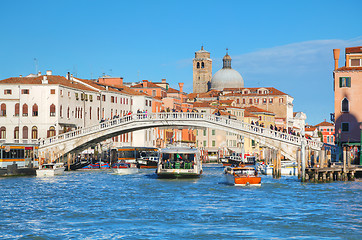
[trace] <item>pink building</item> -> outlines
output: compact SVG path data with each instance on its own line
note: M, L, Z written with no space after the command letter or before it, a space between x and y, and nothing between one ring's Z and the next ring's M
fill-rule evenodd
M361 149L362 113L362 46L354 47L346 48L345 53L345 66L338 67L338 62L340 53L340 49L334 49L334 58L335 62L334 77L335 109L335 122L336 142L340 145L357 146Z
M314 126L317 128L317 129L322 135L323 142L329 144L334 145L335 143L335 138L334 136L335 132L335 128L334 124L331 123L324 120L324 122L322 122Z

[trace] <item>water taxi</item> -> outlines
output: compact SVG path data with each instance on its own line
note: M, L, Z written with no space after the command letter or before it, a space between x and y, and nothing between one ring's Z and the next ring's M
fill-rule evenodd
M36 175L39 177L46 177L50 176L61 175L63 174L65 169L64 164L65 163L49 163L38 166L40 167L36 171Z
M186 178L199 177L202 173L202 164L200 160L200 151L195 148L185 148L176 147L172 148L165 148L160 150L160 156L156 172L159 178Z
M125 175L138 173L139 170L138 169L135 164L125 163L118 162L112 165L112 170L114 174L116 174Z
M254 167L247 166L243 165L236 167L226 167L224 171L226 178L227 183L232 185L239 186L247 186L251 185L256 186L261 186L261 177L258 176L258 173Z

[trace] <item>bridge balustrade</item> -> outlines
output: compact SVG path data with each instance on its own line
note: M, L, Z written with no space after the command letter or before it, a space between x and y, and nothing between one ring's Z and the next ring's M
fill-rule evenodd
M154 121L164 121L171 120L175 121L179 120L186 121L199 121L201 120L228 127L237 130L241 130L257 136L265 137L299 146L301 143L302 137L265 128L247 123L241 121L220 116L197 112L163 112L161 113L138 113L108 120L92 126L78 129L73 131L57 135L40 141L39 146L46 146L58 142L80 137L87 134L93 133L129 123L131 122ZM306 145L313 148L322 148L323 143L310 140L306 140Z

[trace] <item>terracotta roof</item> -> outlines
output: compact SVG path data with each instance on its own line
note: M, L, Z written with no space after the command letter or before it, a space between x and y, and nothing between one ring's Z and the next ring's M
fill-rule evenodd
M62 76L52 75L44 75L45 76L47 77L48 83L50 85L61 85L77 89L89 91L97 91L93 89L75 81L73 81L69 80ZM32 77L14 77L5 79L0 81L0 84L21 84L38 85L42 85L43 76L42 74L42 76Z
M249 106L251 107L247 107L243 108L247 111L248 111L252 113L266 113L275 115L274 113L260 108L253 106Z
M173 88L169 87L167 91L167 93L178 93L181 92Z
M325 120L325 121L320 123L316 125L315 126L315 127L322 126L334 126L334 124L330 123Z
M305 127L305 131L309 131L307 132L311 131L315 131L316 129L316 127L312 127L308 126L310 127Z
M201 98L216 97L220 95L221 91L213 90L208 91L210 92L202 93L191 93L186 96L190 99L198 98Z
M160 86L153 83L154 82L147 81L147 88L162 88L164 87L160 87ZM137 84L131 87L132 88L146 88L143 86L143 82L138 84Z
M335 70L336 71L358 71L362 70L362 67L347 67L343 66L345 67L341 67Z
M247 117L258 118L258 116L251 113L247 111L244 112L244 117Z
M273 87L262 87L258 88L225 88L224 91L234 91L231 93L223 95L224 96L262 96L281 95L287 95L287 94ZM267 89L268 91L268 93L260 93L259 95L258 90L260 90L261 89ZM243 90L250 90L250 93L246 94L242 93L245 91Z
M362 53L362 46L356 46L358 47L354 47L346 48L345 50L346 54L349 53Z
M195 107L207 107L212 108L212 106L210 106L210 103L205 101L201 102L194 102L193 105Z
M219 112L221 116L236 116L226 111L220 110L221 109L217 109L211 114L214 114L218 112Z

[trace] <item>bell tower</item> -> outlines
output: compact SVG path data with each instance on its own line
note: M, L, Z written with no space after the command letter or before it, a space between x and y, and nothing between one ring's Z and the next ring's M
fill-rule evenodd
M201 50L195 52L195 57L193 60L193 93L204 93L208 91L209 91L211 85L212 73L212 61L210 58L210 53L204 49L202 45Z

